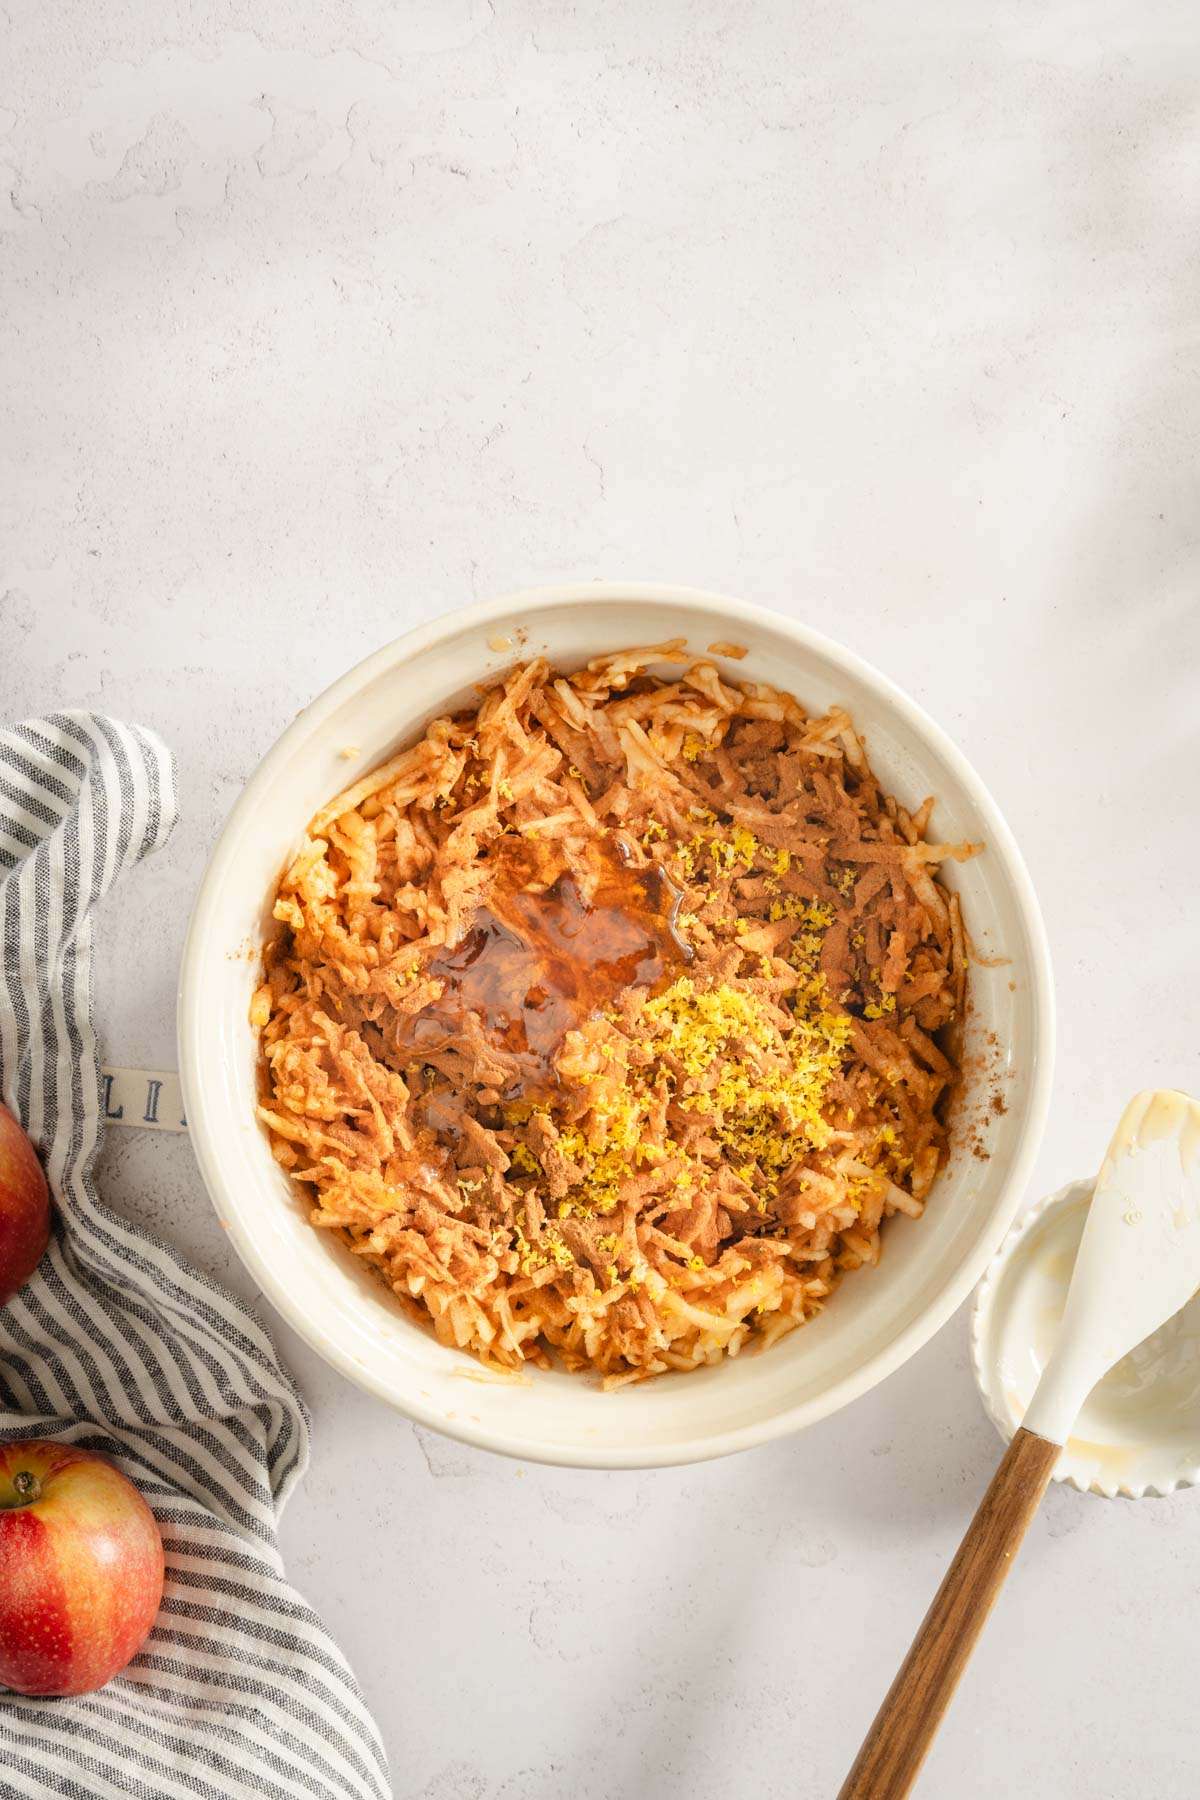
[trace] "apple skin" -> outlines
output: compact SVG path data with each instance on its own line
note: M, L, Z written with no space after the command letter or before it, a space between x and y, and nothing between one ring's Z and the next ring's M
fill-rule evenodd
M24 1440L0 1446L0 1683L25 1695L76 1695L97 1689L124 1668L146 1639L161 1601L164 1569L163 1543L155 1517L137 1488L106 1458L75 1446L50 1441Z
M0 1304L7 1302L37 1266L48 1242L50 1218L49 1197L46 1179L31 1142L10 1110L0 1103Z

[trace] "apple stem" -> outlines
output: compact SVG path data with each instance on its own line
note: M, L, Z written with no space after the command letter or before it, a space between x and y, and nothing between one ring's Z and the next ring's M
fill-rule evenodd
M29 1471L23 1470L17 1472L12 1479L12 1485L18 1497L18 1504L27 1504L35 1501L41 1496L41 1484L36 1475Z

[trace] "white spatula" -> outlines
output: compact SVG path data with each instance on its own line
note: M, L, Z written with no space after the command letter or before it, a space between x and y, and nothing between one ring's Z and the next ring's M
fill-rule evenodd
M841 1791L838 1800L898 1800L909 1791L1084 1401L1106 1372L1182 1307L1200 1287L1200 1104L1179 1092L1158 1090L1140 1093L1127 1105L1100 1170L1073 1273L1058 1339L1023 1421L1007 1450Z

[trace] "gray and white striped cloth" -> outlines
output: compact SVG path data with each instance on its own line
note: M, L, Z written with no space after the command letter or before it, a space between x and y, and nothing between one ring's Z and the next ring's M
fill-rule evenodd
M92 1174L101 1129L99 1064L92 1012L92 909L124 871L165 843L177 818L173 761L157 736L93 713L61 713L0 731L0 908L5 982L0 995L0 1090L39 1146L56 1202L54 1236L36 1274L0 1314L0 1438L59 1437L109 1454L139 1486L158 1516L166 1545L167 1575L163 1607L146 1648L121 1676L90 1697L33 1700L0 1690L0 1793L6 1796L136 1797L140 1800L384 1800L390 1791L381 1741L348 1665L314 1613L285 1580L277 1539L277 1513L307 1466L308 1422L302 1401L253 1312L186 1264L167 1244L125 1224L99 1201Z

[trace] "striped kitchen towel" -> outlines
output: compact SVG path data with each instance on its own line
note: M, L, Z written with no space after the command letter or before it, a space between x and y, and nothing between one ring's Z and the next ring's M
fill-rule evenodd
M253 1312L189 1266L167 1244L121 1221L99 1201L92 1174L101 1129L99 1063L92 1014L92 909L121 875L167 840L177 816L172 759L155 735L92 713L59 713L0 732L0 908L5 982L0 997L0 1090L39 1146L57 1205L51 1245L31 1281L0 1312L0 1439L52 1436L107 1453L138 1485L158 1516L167 1550L164 1605L145 1649L121 1676L90 1697L33 1700L0 1690L0 1793L6 1796L136 1797L140 1800L383 1800L390 1792L380 1738L348 1665L314 1613L285 1580L277 1539L278 1512L306 1467L308 1423L302 1400Z

